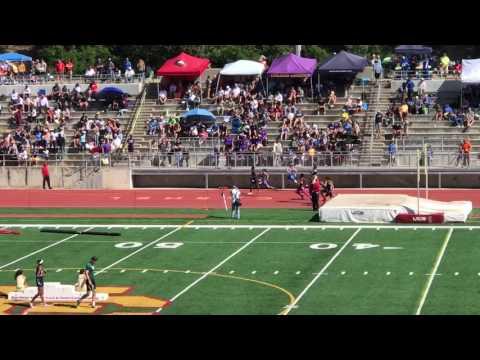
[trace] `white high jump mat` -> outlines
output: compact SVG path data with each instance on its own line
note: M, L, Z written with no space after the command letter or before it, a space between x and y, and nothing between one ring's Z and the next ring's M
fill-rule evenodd
M377 223L388 223L393 222L397 215L405 213L412 214L417 213L417 198L412 196L397 194L345 194L336 196L319 209L319 218L321 222ZM443 213L446 222L465 222L472 210L472 201L456 201L446 202L431 200L420 198L420 214L427 215L438 213Z

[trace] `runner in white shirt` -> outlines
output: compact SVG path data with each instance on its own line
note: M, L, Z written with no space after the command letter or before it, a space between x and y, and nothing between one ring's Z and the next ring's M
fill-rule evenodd
M232 218L236 218L238 221L240 218L240 205L241 207L240 196L241 194L239 189L235 186L234 185L231 191L232 203Z

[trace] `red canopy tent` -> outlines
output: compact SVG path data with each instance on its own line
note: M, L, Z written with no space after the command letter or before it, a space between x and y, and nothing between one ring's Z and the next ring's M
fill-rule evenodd
M187 79L195 79L201 76L205 70L210 66L210 60L203 58L195 57L183 52L178 55L166 61L156 72L157 76L173 77L177 77Z

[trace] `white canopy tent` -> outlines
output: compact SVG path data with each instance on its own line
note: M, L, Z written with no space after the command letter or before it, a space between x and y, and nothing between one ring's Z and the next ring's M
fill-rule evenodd
M462 68L461 79L462 83L473 84L475 84L480 83L480 59L471 59L467 60L463 59L462 62Z
M464 84L480 84L480 59L462 59L462 64L461 81L462 83L460 101L460 107L463 107L463 88Z
M220 72L218 77L216 91L217 93L221 76L261 76L264 71L265 71L265 67L262 63L254 61L248 60L238 60L238 61L231 63L226 64ZM260 77L261 82L263 88L263 82Z

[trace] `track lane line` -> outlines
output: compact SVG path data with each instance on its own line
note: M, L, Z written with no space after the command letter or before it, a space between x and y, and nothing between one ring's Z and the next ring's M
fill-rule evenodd
M24 256L6 264L0 266L0 269L2 269L14 264L34 255L44 251L48 249L61 244L71 239L80 235L81 234L75 234L49 245ZM95 226L93 226L86 229L85 232L89 231L95 228Z
M236 255L242 251L256 240L262 236L271 229L267 228L259 234L257 235L244 245L238 249L233 253L219 263L194 281L170 299L170 303L172 303L177 299L212 273L219 268ZM163 308L161 307L156 310L155 313L161 312Z
M441 248L437 255L435 263L433 268L431 272L426 286L423 292L417 309L414 315L420 315L425 302L427 297L435 275L436 275L438 268L443 257L454 229L450 228L445 238Z
M350 243L356 236L360 232L362 228L358 228L342 246L331 258L314 278L304 289L296 298L294 302L283 312L283 315L288 315L291 310L296 307L298 303L313 285L325 272L328 268L333 262L340 254Z

